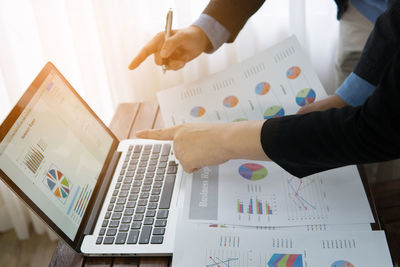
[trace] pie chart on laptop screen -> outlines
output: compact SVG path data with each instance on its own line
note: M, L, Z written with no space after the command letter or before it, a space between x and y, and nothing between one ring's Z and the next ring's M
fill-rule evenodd
M54 168L52 168L47 172L46 176L46 180L48 187L51 191L61 202L65 203L65 201L68 197L70 192L70 184L66 177L58 170Z

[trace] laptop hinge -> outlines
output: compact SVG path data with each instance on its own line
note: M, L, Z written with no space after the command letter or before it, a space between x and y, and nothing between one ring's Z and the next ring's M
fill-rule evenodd
M94 205L89 217L85 228L83 232L83 236L92 234L93 231L97 221L98 216L101 210L106 194L109 187L112 179L119 160L121 153L116 150L113 155L110 162L105 175L104 180L100 188L99 189Z

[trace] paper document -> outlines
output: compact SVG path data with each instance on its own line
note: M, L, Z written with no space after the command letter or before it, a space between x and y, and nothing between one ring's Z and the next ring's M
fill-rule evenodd
M326 97L326 93L306 56L304 54L296 38L290 37L284 41L255 56L225 70L198 81L161 91L157 95L165 125L170 126L187 122L228 122L246 120L258 120L272 118L296 113L299 108Z
M330 267L391 267L392 263L385 237L384 231L352 232L326 232L320 233L278 232L261 232L238 229L201 229L195 224L186 224L179 229L174 250L173 267L189 266L216 267L220 266L239 267L276 267L280 266L297 267L319 267L323 266Z
M322 173L301 179L292 176L274 163L243 160L233 160L219 166L208 167L193 175L188 177L186 207L186 219L202 222L254 226L291 226L296 225L366 223L373 222L373 217L357 170L354 166ZM291 37L259 54L225 70L198 81L165 90L157 93L165 125L170 126L185 122L228 122L244 120L262 120L296 113L300 107L326 97L326 93L312 67L295 37Z
M205 167L192 175L187 175L185 184L184 219L194 222L201 222L253 226L286 226L320 224L340 224L369 223L374 221L367 198L356 168L352 166L341 168L320 173L301 179L292 176L273 162L252 161L244 160L232 160L222 165Z
M225 224L198 224L200 228L224 228L222 229L231 228L235 228L251 230L256 231L292 231L308 233L309 232L314 232L337 231L371 231L371 225L366 223L362 224L314 224L295 226L248 226Z

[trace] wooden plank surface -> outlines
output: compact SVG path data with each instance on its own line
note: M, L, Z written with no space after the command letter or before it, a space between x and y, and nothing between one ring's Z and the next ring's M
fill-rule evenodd
M109 257L85 257L85 261L83 266L88 267L92 266L99 267L107 267L112 266L113 262L113 258Z
M74 267L78 267L83 266L85 260L84 257L80 254L76 253L69 245L62 240L60 240L51 260L49 264L49 266L65 267L69 266Z
M109 127L114 134L116 135L119 140L127 139L136 121L137 116L139 111L141 107L141 103L121 103L117 108L116 112L114 115Z
M165 127L164 122L162 116L161 110L158 107L158 112L156 116L156 119L153 126L153 129L158 129L163 128Z
M357 168L361 178L364 188L365 193L366 193L369 204L372 211L375 222L371 224L371 228L374 230L380 230L383 228L382 227L375 203L371 192L371 188L366 175L365 170L363 165L357 165Z
M115 266L122 267L136 267L141 266L140 263L140 258L138 257L116 257L115 259L114 257L114 262L112 266L115 267Z
M141 258L140 259L140 267L167 267L169 266L171 261L171 257L143 257Z
M144 102L140 104L140 108L137 115L133 126L129 135L129 138L135 138L135 132L139 130L150 129L152 129L158 113L158 104L155 102Z

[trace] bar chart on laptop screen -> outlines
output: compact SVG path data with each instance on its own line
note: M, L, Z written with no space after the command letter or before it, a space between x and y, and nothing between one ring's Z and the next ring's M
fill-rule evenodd
M93 191L90 185L86 183L86 185L81 187L79 186L74 195L69 207L67 211L67 213L74 222L79 223L83 216L88 204Z
M42 167L45 160L45 153L47 146L47 144L41 139L40 139L35 142L33 142L25 147L25 148L22 152L22 154L18 157L17 162L19 162L21 169L32 178L37 177L39 171Z

